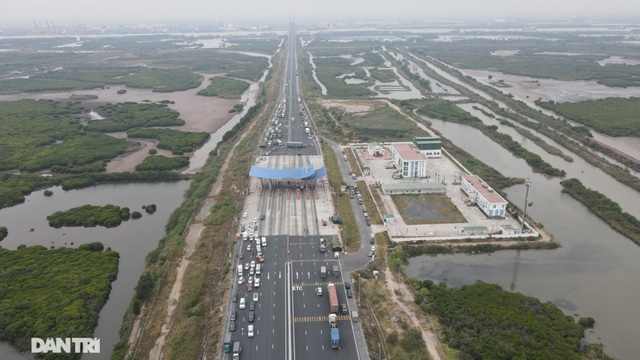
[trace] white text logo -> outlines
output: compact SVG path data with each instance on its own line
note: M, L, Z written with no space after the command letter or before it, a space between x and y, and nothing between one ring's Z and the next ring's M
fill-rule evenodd
M40 338L31 338L31 352L34 353L81 353L100 353L100 338L48 338L44 340Z

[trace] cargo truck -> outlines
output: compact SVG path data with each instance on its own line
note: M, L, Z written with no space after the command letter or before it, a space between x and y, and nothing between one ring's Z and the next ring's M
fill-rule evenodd
M329 297L330 312L333 314L337 313L339 310L339 306L337 292L335 286L336 285L331 283L327 285L327 290Z
M334 349L339 349L340 347L340 339L339 330L337 327L337 315L335 314L329 314L329 324L331 328L331 347Z
M240 342L234 342L233 347L233 355L232 359L235 360L239 360L241 351Z
M339 330L336 326L336 328L331 328L331 347L334 349L339 349L340 347L340 339Z
M320 273L321 278L324 279L327 277L327 270L326 266L321 266Z
M333 273L334 277L338 277L339 275L339 269L338 265L333 265Z

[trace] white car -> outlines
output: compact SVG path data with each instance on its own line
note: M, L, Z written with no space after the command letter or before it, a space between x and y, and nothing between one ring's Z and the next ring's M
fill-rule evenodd
M247 213L245 211L243 214L243 218L246 218L247 217Z
M375 246L371 246L371 251L374 252L375 252Z
M247 334L249 338L250 338L254 337L254 326L252 325L248 325L248 329Z
M246 307L246 301L244 297L240 298L239 308L241 309L245 309Z
M249 270L250 266L250 263L248 262L246 263L245 264L244 269L247 270Z
M249 284L252 284L253 282L253 278L254 280L253 276L249 276L248 281Z
M254 275L255 274L255 270L254 268L250 268L249 273L250 275Z
M259 297L258 293L254 293L253 296L253 301L256 302L258 301Z
M238 284L243 284L244 280L244 277L242 276L241 275L238 279Z
M246 248L247 251L251 251L252 247L251 244L248 244Z
M254 287L259 288L260 286L260 278L256 277L254 281Z
M250 264L251 269L252 268L255 268L256 264L255 260L252 260Z

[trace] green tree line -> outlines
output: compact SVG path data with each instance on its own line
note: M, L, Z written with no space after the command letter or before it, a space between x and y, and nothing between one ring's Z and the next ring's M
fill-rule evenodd
M564 117L593 128L597 131L612 136L640 136L640 98L636 97L630 98L610 98L577 102L566 102L560 103L552 101L544 102L536 100L536 104L545 108L552 110Z
M80 226L87 227L103 226L109 228L119 226L124 221L131 219L131 213L129 207L120 207L110 204L102 206L85 205L64 211L58 211L47 217L50 226L55 228L68 227L76 227Z
M135 169L138 171L163 171L177 169L188 166L189 164L189 159L186 157L168 157L157 155L152 155L145 158L142 163L136 165Z
M69 337L93 337L95 327L97 326L99 313L109 296L111 284L116 278L118 272L119 254L111 251L101 252L101 246L91 245L84 247L88 250L64 248L49 250L42 246L27 247L22 245L13 251L0 248L0 340L9 342L20 351L26 351L30 349L32 337L46 338ZM47 359L79 359L81 354L47 354L41 357Z
M242 93L248 89L250 85L245 81L219 76L210 78L211 84L207 87L199 91L197 94L203 96L215 96L230 99L239 99Z
M169 108L167 104L125 102L116 104L108 104L101 106L97 109L100 114L107 118L106 120L94 121L90 122L86 127L87 131L108 132L117 132L126 131L138 127L184 126L184 121L179 118L179 113Z
M157 148L169 150L175 155L182 155L183 153L192 152L198 147L204 144L210 135L205 132L190 132L168 129L146 128L137 128L127 132L128 138L146 138L157 139L158 141Z
M582 203L593 213L604 221L613 229L630 239L640 246L640 220L628 213L623 211L619 204L613 201L601 193L587 188L577 179L572 178L564 180L560 183L563 187L563 191Z
M460 352L459 356L463 359L556 359L560 360L581 359L580 342L584 334L584 328L575 322L572 316L565 315L555 304L541 302L535 298L516 293L507 292L497 285L480 282L455 289L449 288L443 283L436 285L430 280L420 281L412 277L410 281L416 291L415 300L425 312L436 315L444 333L446 344Z

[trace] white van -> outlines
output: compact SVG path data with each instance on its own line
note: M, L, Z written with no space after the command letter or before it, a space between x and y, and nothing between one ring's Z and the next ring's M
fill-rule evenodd
M256 265L256 269L255 271L257 275L260 275L261 273L261 264L259 263L257 264Z
M237 266L238 274L242 274L243 272L243 268L242 264L238 264Z
M267 241L266 237L263 236L261 240L261 243L263 247L266 247L267 245Z
M255 278L254 283L254 287L259 288L260 286L260 278Z

